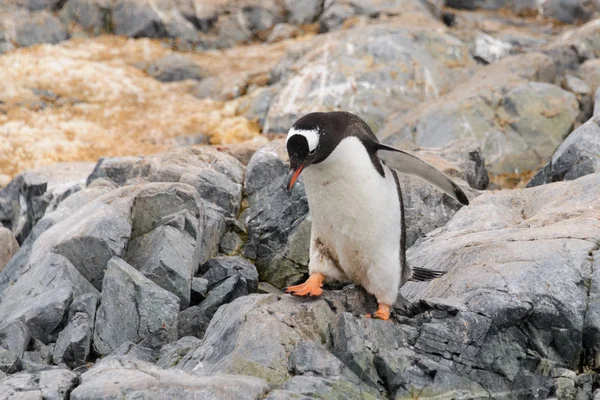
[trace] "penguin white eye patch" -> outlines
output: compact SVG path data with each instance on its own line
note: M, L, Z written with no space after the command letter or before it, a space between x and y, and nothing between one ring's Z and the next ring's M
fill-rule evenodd
M296 135L300 135L306 138L308 145L309 149L309 153L314 153L319 143L319 138L320 138L319 134L317 130L306 130L296 129L292 127L289 132L286 139L286 145L291 137Z

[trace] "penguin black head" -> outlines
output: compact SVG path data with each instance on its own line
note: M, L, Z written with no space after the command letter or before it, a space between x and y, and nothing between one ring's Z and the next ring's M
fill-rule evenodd
M330 155L341 140L350 135L369 136L376 142L375 137L365 122L353 114L346 112L315 112L303 116L294 123L287 136L286 145L290 161L290 173L288 179L288 191L292 187L304 169L313 164L317 164L323 161Z

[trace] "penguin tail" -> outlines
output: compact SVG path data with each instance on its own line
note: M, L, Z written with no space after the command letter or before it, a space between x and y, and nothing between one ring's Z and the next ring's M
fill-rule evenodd
M443 276L447 271L437 271L421 268L412 268L412 275L409 281L421 282L425 282Z

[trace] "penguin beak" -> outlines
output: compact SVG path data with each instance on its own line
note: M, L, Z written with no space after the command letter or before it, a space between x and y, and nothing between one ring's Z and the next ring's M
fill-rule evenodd
M305 166L305 162L301 163L298 168L294 170L294 169L290 170L290 172L288 176L287 190L289 192L300 175Z

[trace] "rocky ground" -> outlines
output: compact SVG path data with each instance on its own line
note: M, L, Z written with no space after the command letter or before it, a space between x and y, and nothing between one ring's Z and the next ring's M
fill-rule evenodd
M600 110L596 92L600 84L600 5L591 1L423 0L347 1L205 1L0 0L0 220L0 398L88 399L109 398L401 399L550 398L586 400L600 398ZM409 283L401 289L392 322L364 318L377 305L361 288L330 283L321 299L305 300L283 295L281 288L306 279L311 221L302 181L288 194L283 186L289 165L280 136L298 116L313 110L351 110L367 120L381 140L411 150L450 175L465 191L472 203L466 208L417 179L401 177L407 212L409 266L448 271L443 277L428 283Z

